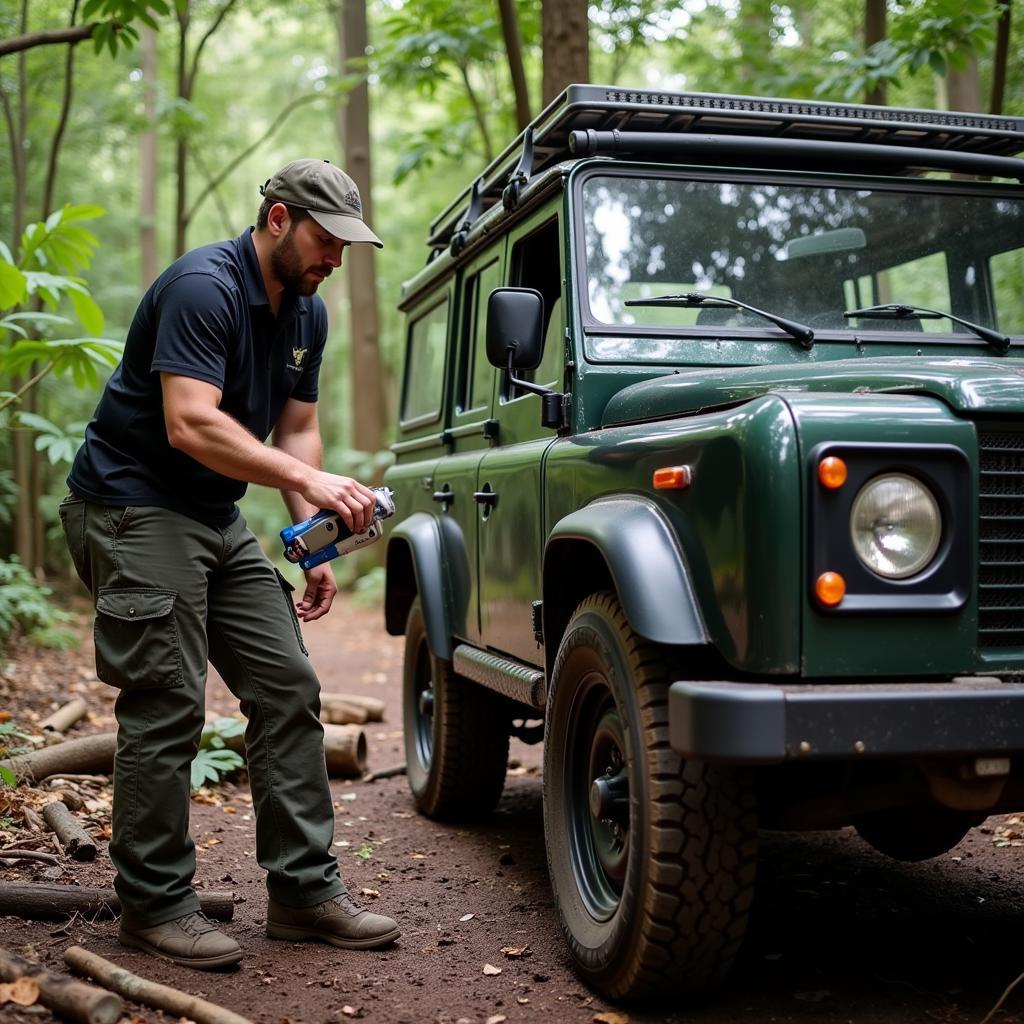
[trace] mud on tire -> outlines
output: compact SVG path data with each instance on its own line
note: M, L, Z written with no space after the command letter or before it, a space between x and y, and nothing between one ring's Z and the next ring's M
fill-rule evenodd
M510 719L507 702L499 695L457 675L449 662L435 657L430 653L420 601L417 597L410 609L406 624L403 675L403 721L408 783L421 813L440 820L471 820L487 816L494 808L503 790L508 758Z
M557 653L547 707L544 773L544 816L550 874L562 929L579 972L593 986L612 997L637 998L700 992L723 980L739 951L752 899L757 847L757 827L752 776L746 770L682 761L669 746L667 695L673 677L662 650L633 634L614 593L606 592L588 597L574 612Z

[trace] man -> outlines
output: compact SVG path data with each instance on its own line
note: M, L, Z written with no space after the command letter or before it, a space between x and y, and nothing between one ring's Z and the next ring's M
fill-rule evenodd
M238 963L242 949L201 915L192 883L195 847L188 833L190 770L204 722L204 692L208 659L217 668L248 717L245 738L256 820L256 857L268 876L267 935L277 938L322 940L344 948L373 948L398 938L396 922L362 909L347 893L332 853L333 813L319 722L319 683L303 648L299 620L312 621L328 612L337 589L328 564L310 570L297 614L287 581L274 569L234 505L251 482L279 488L294 522L330 507L356 532L369 526L375 499L364 484L320 469L322 448L317 419L318 373L327 332L326 311L316 289L340 264L348 243L383 244L362 220L358 190L350 177L325 160L292 161L265 183L256 227L234 239L193 250L171 265L146 292L130 328L123 357L102 396L68 479L71 491L59 511L76 570L96 600L95 646L98 676L120 689L115 705L118 728L111 849L122 912L120 942L191 967L212 968Z

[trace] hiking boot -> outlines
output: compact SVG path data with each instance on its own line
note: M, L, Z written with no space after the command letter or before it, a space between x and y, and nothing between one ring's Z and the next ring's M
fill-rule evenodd
M342 893L316 905L305 908L288 907L269 899L266 933L269 937L294 941L313 940L326 942L338 947L350 949L368 949L386 945L399 937L400 932L395 921L385 916L371 913L354 901L348 893Z
M194 912L152 927L129 930L122 925L117 938L122 945L139 949L149 954L186 966L199 969L210 969L237 964L242 958L242 950L235 940L222 932L200 912Z

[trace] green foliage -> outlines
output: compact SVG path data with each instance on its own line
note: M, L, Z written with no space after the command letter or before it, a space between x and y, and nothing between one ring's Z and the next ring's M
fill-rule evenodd
M352 588L352 603L357 606L365 608L382 607L386 580L386 569L379 565L371 568L356 580Z
M71 620L70 614L53 606L49 600L52 594L51 589L37 582L16 557L0 561L0 645L5 644L16 631L26 634L35 644L66 649L77 640L76 635L60 625Z
M939 77L946 75L950 68L962 70L971 55L991 47L1002 8L986 0L912 0L900 6L897 17L892 19L888 36L860 54L858 44L851 41L834 62L834 70L822 80L816 91L819 95L840 95L848 101L857 100L868 90L882 84L891 85L926 68Z
M370 843L365 842L360 845L359 849L355 851L355 856L364 861L368 861L373 856L374 848Z
M5 758L23 753L28 749L26 745L16 742L20 740L27 741L32 737L20 730L18 726L12 721L0 722L0 758ZM16 784L17 779L13 771L5 766L0 765L0 782L13 788Z
M96 205L66 205L53 213L44 221L31 224L23 232L17 263L6 246L0 243L0 315L0 338L14 337L13 344L0 351L0 375L32 374L31 387L47 373L68 374L78 388L97 387L100 381L100 371L107 372L116 365L124 345L97 336L104 328L104 316L78 271L88 268L98 243L95 235L81 223L102 216L104 211ZM51 332L73 325L72 319L54 312L66 296L77 320L93 337L46 337ZM60 437L43 442L52 462L61 460L70 442L58 428L47 431ZM18 401L28 388L0 395L0 411ZM42 302L51 312L16 308L34 298Z
M244 734L245 723L239 719L228 717L221 717L204 727L200 743L200 749L191 766L191 788L194 793L207 783L216 784L245 765L244 758L233 750L227 749L226 741Z
M18 412L14 417L19 424L36 431L35 450L46 453L51 466L60 463L71 463L79 447L84 442L84 433L87 423L80 421L68 424L67 428L62 428L44 417L34 413Z
M153 14L167 15L171 8L162 0L87 0L82 9L82 16L84 21L99 17L105 19L97 23L92 34L93 43L98 54L106 47L112 56L116 56L120 45L130 49L138 41L139 33L132 23L136 18L154 29L159 26Z

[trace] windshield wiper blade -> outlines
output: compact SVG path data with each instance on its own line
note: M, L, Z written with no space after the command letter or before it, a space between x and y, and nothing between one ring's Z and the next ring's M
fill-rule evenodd
M948 319L967 328L978 337L987 342L1000 354L1005 354L1010 346L1010 337L991 329L964 319L951 313L911 304L891 303L844 311L843 318L876 319Z
M805 350L813 347L814 333L811 328L800 323L734 299L714 296L699 292L677 293L641 299L626 300L624 306L660 306L722 308L740 308L755 314L773 323L796 339Z

